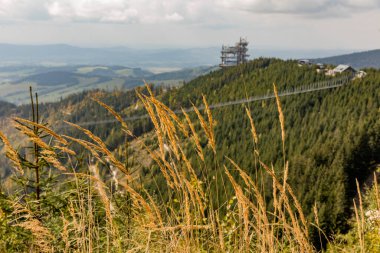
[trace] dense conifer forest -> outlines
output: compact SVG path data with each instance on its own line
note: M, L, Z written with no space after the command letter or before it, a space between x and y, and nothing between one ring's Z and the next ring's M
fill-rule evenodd
M355 214L353 199L358 199L358 190L376 195L377 190L371 191L373 176L380 162L380 70L366 68L367 77L353 80L341 87L248 103L222 107L207 111L209 105L273 93L274 83L278 91L290 89L333 78L317 72L315 67L300 66L294 61L261 58L243 65L214 71L179 87L167 88L151 85L134 90L107 92L99 90L82 92L64 99L58 103L39 104L40 122L65 138L75 155L70 158L66 155L58 155L53 162L45 157L45 163L40 164L42 197L36 201L33 160L27 163L30 143L18 140L16 150L20 153L23 176L11 169L12 159L0 158L2 170L0 204L0 251L5 248L12 252L43 249L53 249L60 252L76 252L88 248L91 243L75 241L75 227L63 234L78 217L72 213L83 211L86 207L79 203L94 198L92 223L89 234L97 238L97 250L108 249L112 252L134 246L127 243L143 235L136 227L144 222L137 218L139 209L133 209L133 204L144 205L140 197L155 203L165 214L167 227L183 224L188 214L176 216L187 202L198 195L183 195L173 190L162 166L174 166L175 170L191 165L194 171L189 184L203 189L205 193L201 202L207 207L196 209L194 217L202 216L206 221L197 223L206 226L208 220L216 219L215 224L226 222L225 229L234 222L238 224L239 218L231 219L244 208L245 201L256 203L250 187L243 188L247 182L240 169L255 181L269 212L279 212L276 222L281 220L282 203L287 201L279 188L277 197L273 195L274 175L292 189L289 194L298 200L306 218L305 237L311 246L306 246L300 234L301 247L289 240L286 229L272 233L283 244L274 251L293 249L302 251L335 249L334 245L349 245L350 241L334 242L334 238L352 233L356 225L351 221ZM178 239L180 245L187 249L202 247L204 251L227 251L265 249L257 246L261 239L256 237L257 232L246 228L253 237L248 245L233 232L224 234L225 245L219 248L204 238L209 235L200 230L185 236L184 242ZM39 239L28 225L16 226L17 222L28 220L20 206L41 225L41 237L53 237L57 245L34 245L29 238ZM2 118L14 116L31 120L31 108L27 105L17 107L1 102L0 114ZM118 173L120 182L124 180L121 173L132 174L135 191L127 188L126 193L117 192L113 172L118 165L126 169ZM53 139L58 138L37 125L37 135L52 147L50 151L57 152ZM158 241L164 242L171 233L153 236L151 251L159 251L165 248ZM104 152L95 172L90 169L103 144L111 153ZM206 111L171 114L171 110L176 112L182 108L193 107L206 107ZM105 142L99 141L78 127L72 127L62 120L74 123L89 130ZM92 184L98 184L102 180L105 186L97 186L98 194L86 196ZM27 133L23 126L35 131L36 125L19 121L18 128ZM70 178L73 172L92 175L95 181L80 177ZM160 137L166 143L162 158L151 154L162 149ZM13 141L16 130L5 127L4 133ZM122 125L112 117L112 110L126 120ZM67 169L64 173L54 168L58 161ZM237 185L242 187L247 199L242 201ZM152 120L152 107L158 115L159 123ZM289 207L288 212L299 212L299 205ZM245 222L235 229L244 235ZM111 204L116 211L111 215L105 206ZM371 206L370 197L366 197L364 207ZM111 113L101 104L98 100L111 107ZM10 153L3 139L3 151ZM302 219L302 214L296 214L297 222ZM231 167L231 159L239 168ZM168 123L169 119L178 125L173 126ZM140 152L145 146L149 147L148 151ZM183 150L182 156L177 154L178 149ZM256 217L253 211L247 218ZM373 238L366 245L370 249ZM171 136L170 131L181 132ZM57 242L66 237L67 242ZM269 173L265 166L274 170ZM123 163L114 162L113 157ZM178 161L178 168L172 164ZM90 219L84 215L78 218ZM75 202L77 195L82 197Z

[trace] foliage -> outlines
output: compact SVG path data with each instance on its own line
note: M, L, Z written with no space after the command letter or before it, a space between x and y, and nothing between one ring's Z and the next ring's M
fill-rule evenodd
M28 248L28 241L30 241L31 237L30 233L22 228L11 226L13 218L12 214L13 210L12 205L12 200L7 197L4 193L0 191L0 252L26 252Z
M347 234L339 234L335 236L333 241L328 245L327 252L380 252L380 197L379 199L380 193L378 186L377 180L375 180L374 185L368 189L364 196L363 206L358 206L363 208L359 215L364 219L359 218L359 219L352 218L349 222L351 228ZM378 172L373 175L376 179L378 176ZM357 235L362 233L362 237Z
M47 166L63 171L67 171L56 157L61 152L75 160L75 152L69 148L69 141L81 145L91 158L85 164L75 166L72 173L62 175L65 183L58 184L54 192L63 195L62 201L66 203L59 207L56 214L49 209L49 197L30 200L27 192L24 200L15 200L11 202L14 207L11 217L15 220L9 227L20 227L30 233L30 240L23 245L31 252L62 252L91 251L96 250L114 252L145 249L147 251L190 251L194 250L209 251L282 251L290 249L308 253L314 249L309 240L308 225L298 201L287 183L288 165L284 165L285 176L281 178L274 170L261 161L258 167L266 172L272 179L274 207L267 207L257 181L252 178L232 160L224 165L224 172L228 179L222 186L231 186L233 191L224 193L230 201L226 204L214 205L216 196L209 190L218 184L203 173L199 174L194 168L195 164L190 162L181 143L188 140L198 147L198 159L203 160L205 151L209 150L216 155L213 115L212 116L205 98L206 116L197 111L197 115L202 127L201 131L207 136L208 147L200 147L196 132L187 114L187 123L183 123L172 111L155 98L153 92L148 88L149 95L138 93L153 122L159 147L156 151L147 146L145 148L158 167L167 187L168 199L145 190L142 181L138 182L125 163L118 160L101 139L86 129L74 124L70 124L88 137L89 141L58 134L47 127L33 121L16 118L20 133L27 135L29 140L38 146L38 153L34 149L35 161L45 161ZM114 109L96 100L120 121L123 131L131 137L136 138ZM47 145L41 138L27 130L30 126L35 127L37 133L41 128L52 140L53 146ZM18 154L9 157L15 165L22 165L18 170L20 174L28 167L22 157ZM109 181L99 173L107 167L118 176ZM2 134L2 139L8 151L16 152L10 145L9 141ZM240 177L246 184L245 189L237 184L235 177ZM282 115L280 101L277 100L280 115ZM37 167L30 162L29 168ZM44 156L50 150L49 157ZM46 191L46 196L52 195ZM18 231L11 232L19 235ZM233 176L234 171L239 173Z
M10 111L14 110L16 106L10 103L3 101L0 100L0 117L6 115L10 113Z
M356 178L361 186L368 178L374 165L379 163L380 133L379 111L380 105L379 90L380 72L369 68L365 79L358 79L343 87L281 98L283 118L278 116L278 101L272 100L225 107L213 110L212 116L198 112L189 112L187 117L173 113L182 107L205 106L204 94L209 105L272 92L272 84L277 82L279 91L329 79L308 67L298 67L296 62L271 59L259 59L245 65L213 72L190 82L182 87L166 91L150 86L151 90L140 88L135 91L106 93L100 91L86 92L65 99L59 104L43 104L41 108L43 117L50 120L54 129L70 141L70 148L78 154L63 163L74 175L59 177L59 181L68 180L72 184L58 187L56 191L67 197L65 204L58 208L64 215L43 222L53 233L62 250L66 246L70 249L94 247L84 237L96 238L96 247L111 249L148 247L151 251L194 249L201 248L208 251L259 250L278 239L275 250L304 250L308 247L324 247L334 233L344 234L351 226L349 219L353 213L351 206L356 193ZM148 111L151 121L141 118L122 126L112 123L93 125L84 123L107 118L107 112L90 98L95 97L109 105L123 117L142 116ZM264 232L260 224L265 216L285 226ZM70 128L59 123L62 118L90 129L92 136L81 127ZM61 229L64 224L71 230L65 246ZM284 229L286 224L299 233L293 237ZM92 220L90 229L74 220ZM94 206L94 215L84 215L83 211ZM255 208L261 195L263 203L261 209ZM189 220L193 222L194 230L188 230ZM248 232L251 242L247 244L244 237ZM284 206L286 197L292 207ZM88 169L95 164L98 172ZM256 185L246 184L247 177ZM26 110L21 110L21 115L28 117ZM299 224L292 223L292 213ZM74 239L77 235L82 238L80 243ZM140 148L146 152L138 156ZM255 237L266 234L266 239ZM303 214L306 222L300 222ZM102 142L93 137L98 135ZM133 179L126 176L131 172ZM191 206L189 214L186 205ZM131 146L125 147L126 140ZM84 228L86 233L79 236ZM247 117L247 110L252 118Z

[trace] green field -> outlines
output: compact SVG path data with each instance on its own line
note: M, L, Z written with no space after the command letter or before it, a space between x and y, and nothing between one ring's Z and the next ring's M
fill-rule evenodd
M24 104L29 102L29 86L32 86L35 92L39 93L41 102L54 102L73 94L86 90L98 89L110 91L117 89L129 89L143 84L144 81L165 86L175 86L182 85L184 81L188 81L209 71L209 68L197 67L199 68L181 70L169 68L162 68L154 73L150 71L137 68L130 68L122 66L97 66L32 66L4 67L0 68L0 99L17 104Z

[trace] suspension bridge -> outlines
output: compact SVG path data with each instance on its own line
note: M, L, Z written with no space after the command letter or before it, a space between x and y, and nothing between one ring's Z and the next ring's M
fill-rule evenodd
M351 75L347 76L328 80L316 82L301 86L293 88L282 90L278 92L278 96L281 97L296 95L298 94L314 92L323 90L332 89L343 86L350 83L354 76ZM274 93L269 93L265 95L254 96L242 99L213 104L209 105L209 109L214 109L229 106L243 104L252 102L259 101L267 100L275 98ZM107 120L91 121L86 122L76 123L80 126L89 126L93 125L113 123L118 121L115 119L111 119ZM143 115L134 116L123 118L124 121L130 121L149 118L148 114ZM190 112L194 111L194 107L184 109L185 112ZM174 110L173 112L176 114L182 114L182 110ZM195 107L199 110L205 109L204 105L203 106Z

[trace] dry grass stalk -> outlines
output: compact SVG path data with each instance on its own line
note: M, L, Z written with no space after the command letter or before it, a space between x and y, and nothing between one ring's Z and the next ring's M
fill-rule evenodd
M137 192L129 185L123 182L119 184L129 193L130 193L131 197L135 204L135 208L138 210L142 210L146 212L148 214L150 221L149 223L153 224L154 227L158 226L162 226L163 223L161 215L157 207L154 202L151 198L149 194L146 195L150 197L151 205Z
M30 231L33 235L34 239L32 243L33 244L32 248L36 248L32 251L44 253L45 252L54 252L53 247L50 242L53 238L53 237L50 232L50 230L44 227L41 222L36 219L26 220L16 225Z
M165 132L169 140L170 146L170 148L173 152L177 159L177 160L181 159L179 158L178 145L179 139L177 133L176 134L176 129L173 123L167 115L160 112L159 113L159 118L161 122L161 126L163 130L164 134Z
M264 222L260 221L264 224L269 224L265 211L261 216L263 217L258 217L257 213L263 212L262 210L265 205L262 196L260 200L260 196L258 188L253 182L247 174L242 173L242 170L239 170L241 175L246 184L253 188L255 193L259 199L259 209L254 205L245 197L243 192L237 184L236 181L232 184L238 193L239 191L240 210L242 221L244 221L244 244L248 244L252 237L249 236L250 227L257 231L257 228L249 220L249 209L252 209L257 214L254 214L257 220L266 219ZM192 194L195 190L190 187L191 185L184 175L178 174L178 182L171 181L177 177L171 173L173 172L178 173L177 169L174 168L170 169L171 164L165 166L166 161L159 161L158 157L154 155L155 160L159 165L165 177L170 182L177 186L183 184L187 185L187 191L191 200L192 205L195 205L194 198ZM286 231L289 241L291 241L292 232L298 232L299 234L297 239L301 249L310 249L307 238L307 229L301 229L298 224L296 216L291 213L291 225L285 224L282 225ZM160 126L157 120L157 129L161 129L161 132L174 131L175 129L171 124L168 117L164 115L167 111L161 107L163 111L157 112L161 124ZM207 124L197 108L194 108L202 127L205 131L207 137L208 137L210 146L211 146L215 152L215 145L212 144L213 134L210 130L211 124ZM290 189L285 179L283 185L279 185L278 180L274 180L275 190L280 192L280 198L286 198L285 194L288 188ZM183 151L180 147L181 154L189 173L194 176L192 167L191 166L184 155ZM306 223L298 202L296 202L296 208L300 214L302 224L305 225ZM274 241L273 237L265 239L268 243L267 249L273 249ZM186 119L194 136L195 130L187 114L184 113ZM290 205L289 199L285 199L285 208L288 213L292 211ZM278 208L281 217L285 217L285 213L281 212L282 204L276 208ZM184 196L185 206L189 206L188 195ZM145 104L155 103L153 100L150 101L146 98ZM253 130L253 137L256 135L256 144L258 141L257 134L254 134L257 131ZM173 141L178 142L178 138L167 137ZM287 165L284 173L284 178L287 179ZM266 235L272 230L268 229L269 226L262 226L267 229ZM155 105L156 110L160 110L160 105ZM283 140L285 140L284 135L284 128L282 124ZM189 217L190 213L185 211L185 216ZM212 122L212 118L208 117L209 122ZM292 198L295 198L293 192L291 192ZM195 137L195 143L199 145L201 144L196 141ZM201 149L198 148L198 153L201 153ZM251 126L253 122L250 116ZM152 108L152 115L154 112ZM230 180L233 179L231 175Z
M181 144L183 136L187 137L188 125L199 156L204 162L204 156L198 136L188 114L183 110L186 121L184 125L175 113L155 98L153 93L147 85L150 96L138 94L153 122L160 147L160 151L153 151L142 142L142 144L159 167L173 195L179 201L180 209L173 205L157 201L141 187L145 194L141 194L135 190L129 180L125 183L120 183L132 198L132 211L138 215L134 215L132 237L127 241L137 245L130 250L191 252L201 250L239 251L275 252L288 249L293 252L311 252L313 249L308 240L307 222L304 216L299 202L287 182L288 172L288 163L284 164L284 179L281 183L273 169L260 162L264 169L272 179L273 185L274 210L268 210L263 194L255 181L233 161L228 159L246 186L241 186L224 165L225 172L235 192L238 212L233 214L239 221L236 227L230 232L231 239L225 236L218 214L223 205L216 207L209 203L211 197L204 193L193 165L186 156ZM63 217L63 235L66 250L74 240L80 251L89 252L98 249L97 243L101 229L106 229L109 238L108 227L99 228L93 213L92 181L105 208L108 225L113 226L111 203L107 193L107 187L101 179L97 167L91 164L90 169L94 176L74 172L77 185L78 199L70 203L69 212L71 216L70 222ZM66 147L68 139L81 145L102 163L104 159L103 155L115 165L119 163L100 138L94 135L90 131L72 123L67 123L80 130L90 138L91 142L66 136L58 136L66 142L60 141L64 146L55 146L51 148L34 134L25 124L30 124L39 128L43 127L29 122L19 120L20 128L37 144L44 149L40 154L55 167L63 166L58 161L55 149L73 156L75 152ZM207 122L197 108L193 105L195 111L212 149L216 153L215 140L213 128L214 124L210 109L204 96L203 97ZM281 125L283 148L285 139L284 120L276 87L274 86ZM246 107L246 112L250 120L252 137L256 145L259 141L250 110ZM101 101L93 99L109 111L124 127L121 116ZM78 179L83 177L89 180L87 185L81 185ZM171 152L165 154L166 141L170 147ZM125 172L126 168L122 165L119 169ZM206 209L209 214L206 220L205 213ZM110 237L106 243L110 245ZM83 191L88 191L87 196Z
M133 136L133 134L130 130L127 125L119 114L111 107L101 101L95 97L93 97L92 100L93 100L110 112L121 124L123 129L128 135Z
M249 108L247 107L245 107L247 115L248 115L251 127L251 131L253 139L256 145L258 144L258 137L257 132L255 127L254 122L252 118L251 112Z
M289 163L290 162L286 161L284 170L283 181L283 185L284 189L286 189L287 183L288 174L289 170Z
M150 150L150 148L146 147L147 150L151 157L156 163L159 166L160 170L165 178L166 182L171 189L174 189L174 184L172 179L168 172L168 170L166 166L162 163L160 158L159 157L154 151Z
M90 152L97 160L102 161L100 157L99 152L101 152L98 146L94 144L81 139L74 138L69 136L63 135L64 138L68 139L77 143L84 147L86 150L90 151Z
M276 99L277 107L279 114L279 118L281 129L281 135L283 144L284 146L285 140L285 123L284 116L282 110L281 102L279 97L278 94L277 88L275 84L273 84L274 92Z
M107 197L106 187L100 177L98 167L95 165L90 165L89 168L90 172L92 172L94 176L95 179L96 177L95 185L96 183L95 187L99 194L99 195L104 207L105 207L105 211L109 226L111 227L111 231L113 231L114 230L113 225L113 219L111 209L111 203L108 196Z
M375 192L376 200L377 208L380 212L380 201L379 192L377 178L376 172L374 172L374 182Z
M184 219L186 223L186 226L192 226L191 222L192 218L190 212L190 208L189 197L187 192L184 192L184 203L185 201L184 210L185 215Z
M187 158L182 148L180 148L181 156L182 154L182 159L185 163L187 170L193 180L197 180L197 176L190 162Z
M262 166L269 174L272 178L275 189L276 187L280 193L279 199L283 200L281 204L278 201L275 205L275 210L279 213L279 217L282 217L283 223L286 225L286 214L282 210L284 207L286 212L290 219L291 223L289 227L291 228L292 232L286 230L284 231L288 233L288 237L291 238L294 236L294 241L300 248L301 252L309 252L313 251L313 247L309 243L308 235L307 224L305 219L301 208L293 192L291 190L290 195L294 201L297 212L300 217L301 217L302 227L300 227L298 220L296 216L291 207L291 203L292 203L289 199L287 195L287 190L292 189L286 184L285 190L284 188L277 178L273 170L269 169L269 167L260 161L260 163ZM287 229L287 226L283 227Z
M51 242L54 238L49 229L44 226L38 219L34 218L33 213L27 208L18 203L14 203L13 208L14 208L13 215L18 217L15 224L13 226L21 227L31 232L33 236L33 241L31 242L32 246L31 250L34 252L39 252L44 253L53 252L53 246Z
M77 155L76 152L66 147L62 146L61 146L56 145L52 147L55 149L57 149L63 152L64 153L74 156Z
M185 125L183 125L173 111L172 111L160 102L154 98L145 96L147 103L151 103L155 107L158 118L160 123L161 131L157 132L163 134L162 139L167 136L170 144L171 149L178 160L181 158L178 151L179 141L179 137L177 132L177 128L175 124L177 124L179 130L187 137L188 135Z
M156 99L154 95L149 86L145 82L145 85L150 95L150 97L149 98L145 96L147 98L151 101L151 103L155 105L157 110L157 111L161 111L168 114L169 118L170 117L178 124L179 128L185 136L188 136L187 131L185 126L180 120L177 116L170 108L165 105L160 101Z
M263 197L259 190L258 186L257 186L249 175L244 171L231 159L227 157L227 158L239 173L244 182L248 188L253 190L253 192L258 204L258 210L260 210L261 216L262 219L263 217L263 223L265 224L269 224L269 222L268 218L266 214L267 208Z
M361 250L361 252L365 252L365 248L364 231L365 227L363 226L365 225L364 216L363 206L361 194L359 183L357 179L356 180L356 185L358 194L360 211L360 221L358 216L357 218L358 226L358 232L359 234L360 232L359 238ZM357 215L357 211L356 209L355 211L356 217ZM356 208L356 204L354 207ZM360 222L360 226L359 225ZM360 227L360 230L359 228Z
M99 151L103 152L106 156L114 165L116 167L121 171L130 179L132 179L129 172L123 163L122 163L117 159L115 157L112 153L113 152L109 151L106 145L100 138L96 136L90 131L84 128L83 128L76 124L65 121L64 122L76 128L84 133L92 140L98 145Z
M171 162L166 161L168 160L162 160L162 161L168 170L169 171L174 183L175 187L179 190L182 186L182 180L181 175L177 167L177 164L171 161Z
M250 207L250 202L248 198L245 195L242 189L238 184L233 177L229 172L226 166L224 166L226 174L232 184L233 187L235 191L235 197L236 195L238 201L239 213L240 219L243 223L244 228L243 237L242 249L246 248L247 250L249 247L249 232L250 222L249 218L250 210L249 205Z
M186 136L188 136L188 132L186 127L181 121L177 115L169 108L157 99L150 97L151 102L155 105L157 110L161 111L168 114L169 117L174 120L174 122L178 125L178 129Z
M68 144L66 140L49 128L44 125L36 123L35 122L20 118L16 117L12 118L20 125L22 124L20 123L32 125L33 126L39 129L45 130L44 131L44 132L50 135L55 138L60 142L65 145L67 145Z
M64 167L60 161L56 158L56 156L55 152L45 149L40 152L40 154L44 160L52 165L56 168L60 170L61 171L66 171L66 167Z
M176 163L170 163L165 159L167 158L158 155L147 147L146 148L147 150L151 156L154 161L156 162L164 176L169 186L174 189L176 187L178 190L181 186L180 181L180 176L176 167Z
M211 130L209 125L206 122L196 106L193 103L193 109L196 113L201 125L204 130L206 135L209 142L209 144L212 149L214 153L216 153L215 140L213 134L213 130Z
M156 225L158 222L158 227L162 227L164 226L163 219L157 204L155 202L150 194L145 190L144 191L148 199L151 204L151 206L153 209L156 215L156 220L155 218L154 222Z
M178 144L179 138L177 133L177 129L172 120L178 125L178 129L186 136L188 135L186 128L172 110L171 110L161 102L154 98L153 94L147 85L147 88L151 96L149 97L142 94L138 94L143 103L147 109L148 113L151 118L156 130L161 152L161 156L165 157L164 156L165 152L164 139L167 135L170 145L171 149L178 160L180 159L178 148Z
M192 200L193 208L194 212L199 211L198 216L199 214L202 218L206 218L204 216L204 212L205 208L204 204L202 200L203 197L201 197L202 193L201 194L202 190L198 188L200 187L194 187L185 177L183 180L186 187L186 189L190 196L191 202Z
M353 200L355 215L356 220L357 224L357 231L359 239L360 246L360 250L361 252L365 252L364 249L364 236L363 229L361 221L359 217L359 215L357 207L355 200Z
M24 124L29 124L42 129L53 137L58 140L58 142L66 146L69 143L65 139L47 127L43 125L38 124L34 122L26 120L19 118L14 118L16 124L16 128L22 133L28 136L30 141L36 144L40 148L43 150L39 153L44 160L60 170L65 171L66 169L57 158L57 156L53 149L54 148L64 151L70 154L75 154L75 152L65 147L60 146L56 145L57 146L52 147L44 142L35 132Z
M158 120L153 107L145 98L143 95L137 92L137 94L144 105L145 109L147 110L148 114L152 121L155 128L157 138L158 138L159 145L160 151L162 156L164 156L165 152L163 137L163 133L161 132L161 128L159 124Z
M320 228L319 218L318 213L317 204L316 201L313 207L313 212L315 221L317 226L319 238L321 245L320 244L321 248L323 247L322 244L321 232L319 228Z
M183 113L188 124L190 128L192 134L192 138L196 146L196 150L198 155L204 163L204 157L203 150L200 144L200 141L198 135L195 130L195 128L193 124L190 119L189 115L186 113L184 109L182 109L182 113Z
M20 123L17 121L15 121L15 127L18 131L27 136L30 138L38 138L38 135L29 127L23 124L24 123Z
M70 231L69 230L70 222L65 218L63 214L61 214L61 219L63 224L63 228L61 234L60 232L63 242L64 240L65 246L64 252L68 252L69 250L70 244L69 235Z
M72 173L67 173L67 175L73 175L75 179L77 199L71 199L69 203L69 211L72 222L70 223L72 226L73 236L76 246L83 251L88 252L92 252L94 244L93 241L95 231L94 220L92 196L93 192L91 182L95 182L97 179L90 175L81 173ZM79 180L82 178L87 180Z
M219 218L219 214L217 214L216 217L216 225L217 225L215 229L218 234L220 248L221 252L226 252L226 247L224 237L224 229L221 223Z
M38 145L38 147L46 150L52 150L52 148L38 137L29 137L29 140L34 143Z
M256 232L250 235L250 239L246 241L252 241L255 236L258 243L256 251L267 252L274 252L275 246L275 240L274 233L272 228L276 226L270 225L269 219L267 215L268 210L267 210L264 199L257 186L254 182L235 162L228 158L228 159L239 173L248 188L248 190L252 189L254 194L253 197L257 200L257 204L254 203L249 199L245 197L246 205L252 210L252 214L256 221L256 225L250 221L249 224L250 228ZM229 175L230 182L232 180L235 189L237 189L235 196L241 199L240 195L244 194L231 175Z
M20 161L18 153L12 146L9 141L1 131L0 134L0 138L4 144L5 145L6 157L9 158L13 165L13 168L18 172L21 174L24 174L24 169L23 171L22 165Z
M176 167L176 163L173 162L171 163L168 162L165 157L162 153L153 151L143 143L141 143L142 145L150 155L151 157L156 163L159 167L164 176L169 187L173 189L175 188L176 186L178 190L181 186L180 181L180 175ZM178 158L177 161L179 160Z
M211 146L213 147L214 153L216 153L214 130L214 126L215 124L213 120L212 114L208 104L205 96L203 94L203 102L205 106L205 110L208 117L209 129L208 127L209 132L209 136L208 136L211 142Z
M291 187L287 184L286 183L286 188L291 197L294 202L294 206L295 206L299 216L300 216L301 221L303 226L303 230L305 235L308 235L308 223L306 219L302 210L301 204L300 204Z
M168 226L161 228L150 228L152 232L157 231L163 232L174 231L180 230L181 231L201 230L210 230L212 227L209 225L189 225L191 226L185 225L178 225L176 226Z
M232 164L239 173L239 174L243 180L247 187L252 188L256 198L257 196L258 203L260 207L260 209L265 210L266 208L266 206L258 187L256 184L249 175L234 162L231 158L227 157L226 157L228 161Z

